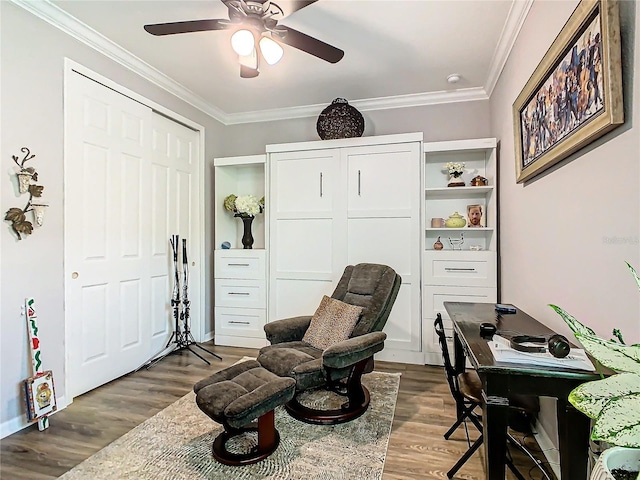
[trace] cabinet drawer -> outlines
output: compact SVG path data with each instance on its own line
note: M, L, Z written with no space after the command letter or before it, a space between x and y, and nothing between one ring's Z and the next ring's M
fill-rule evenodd
M258 250L249 249L245 250L216 250L214 258L214 278L256 279L261 280L265 278L265 250Z
M221 335L260 338L265 338L264 327L266 320L266 311L262 309L232 308L228 307L215 307L215 335Z
M247 280L225 279L215 279L215 306L254 308L262 309L266 308L265 280Z
M424 282L429 285L475 286L484 287L496 287L496 269L494 252L454 252L456 255L438 252L425 252Z
M433 321L436 317L437 313L441 313L443 319L450 319L443 304L445 301L460 302L489 303L496 303L497 289L493 287L487 288L475 287L437 286L430 286L426 285L423 290L424 301L423 318Z

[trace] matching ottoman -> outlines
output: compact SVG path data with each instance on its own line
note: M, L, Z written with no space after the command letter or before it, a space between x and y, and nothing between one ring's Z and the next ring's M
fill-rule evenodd
M295 379L288 377L280 377L261 367L257 361L249 360L229 367L196 383L194 387L198 407L214 421L223 425L224 430L215 440L213 446L213 457L225 465L243 465L255 463L264 459L275 451L280 441L279 433L275 428L274 409L292 399L295 392ZM247 453L232 453L226 447L227 442L232 438L248 431L257 431L258 437L257 446ZM257 424L253 422L257 418Z

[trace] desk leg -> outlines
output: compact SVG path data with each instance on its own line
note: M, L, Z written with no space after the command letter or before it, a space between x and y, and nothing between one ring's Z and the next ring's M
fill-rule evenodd
M561 475L562 479L581 480L587 480L587 471L590 428L590 421L588 417L571 406L567 400L559 398L557 401L557 413L559 444L559 451L561 467Z
M483 392L484 401L483 410L483 428L485 443L485 462L487 470L487 480L505 480L505 463L507 451L506 439L508 419L508 399L503 397L487 395Z

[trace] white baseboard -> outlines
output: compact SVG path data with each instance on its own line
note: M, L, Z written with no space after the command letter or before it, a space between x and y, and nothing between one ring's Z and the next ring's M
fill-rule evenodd
M26 428L34 423L27 422L26 414L21 414L21 415L8 420L0 424L0 439L4 438L25 428ZM67 407L67 403L65 397L56 398L57 405L57 409L51 416Z
M543 454L557 478L561 479L559 450L554 443L553 443L548 434L539 421L536 421L535 426L535 431L534 436Z

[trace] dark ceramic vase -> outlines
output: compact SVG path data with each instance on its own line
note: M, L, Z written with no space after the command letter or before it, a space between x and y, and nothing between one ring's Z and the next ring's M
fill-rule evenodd
M243 224L244 229L242 239L242 243L245 249L252 249L254 241L251 230L251 226L254 218L255 217L249 216L247 217L241 217Z

